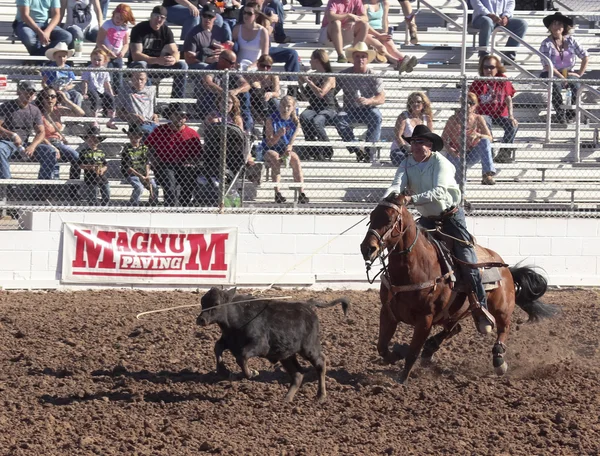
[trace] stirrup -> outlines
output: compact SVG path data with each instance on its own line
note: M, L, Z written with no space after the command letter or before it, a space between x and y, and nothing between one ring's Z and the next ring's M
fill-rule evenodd
M477 329L480 333L484 334L488 334L495 328L496 324L495 319L486 307L482 306L478 300L474 292L470 292L468 296L470 303L470 309L475 317L477 324Z

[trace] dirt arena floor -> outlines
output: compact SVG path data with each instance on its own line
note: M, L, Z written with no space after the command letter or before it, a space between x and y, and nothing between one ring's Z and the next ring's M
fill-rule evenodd
M199 303L200 294L189 292L109 291L73 292L0 292L0 455L192 455L205 454L254 455L600 455L600 362L599 341L600 292L595 290L555 290L548 293L545 301L562 306L561 317L530 325L524 312L517 310L508 343L509 373L498 379L491 368L491 349L495 338L477 335L470 320L462 332L439 351L432 367L417 365L407 386L397 384L398 366L381 365L376 350L379 305L376 291L320 292L297 290L270 291L266 295L328 300L345 295L353 302L347 320L339 307L319 310L324 349L328 358L327 400L323 405L316 402L316 374L310 367L293 404L282 402L288 386L287 373L258 358L249 363L261 372L255 380L217 378L212 347L219 334L218 327L200 328L194 325L199 307L134 318L138 312L170 306ZM401 326L394 340L407 343L410 329ZM229 353L225 361L233 371L240 372Z

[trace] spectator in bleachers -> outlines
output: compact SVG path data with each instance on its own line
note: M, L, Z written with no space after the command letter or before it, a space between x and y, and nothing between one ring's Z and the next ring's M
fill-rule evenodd
M154 178L150 177L150 173L149 150L148 146L142 144L142 140L144 133L137 125L133 124L127 129L124 128L121 130L127 134L130 142L123 149L121 155L121 172L126 181L133 187L133 190L129 202L131 206L139 206L144 187L150 191L149 202L152 206L158 204L158 187Z
M114 95L111 83L111 77L109 72L103 71L87 71L82 73L82 91L84 98L89 99L90 103L90 108L94 117L98 117L98 108L101 107L109 120L106 125L108 128L117 129L114 120L115 114L114 99ZM105 67L108 61L108 55L101 49L95 49L91 55L91 68L101 68Z
M356 141L352 124L357 123L363 123L367 125L365 141L370 142L377 142L380 138L382 122L382 113L377 107L385 102L385 94L382 80L374 76L370 77L350 78L346 77L338 78L337 83L337 88L343 91L343 111L339 112L335 119L336 128L343 141L347 142ZM360 41L357 45L347 50L348 56L353 60L353 66L342 71L343 74L375 75L374 71L367 66L375 58L375 51L369 49L366 43ZM364 153L357 147L349 147L348 150L352 153L356 153L358 161L375 162L376 148L366 148Z
M67 59L73 56L74 51L69 49L65 43L58 43L55 47L47 50L45 54L46 58L52 62L44 66L47 67L56 67L56 70L46 70L42 71L42 83L44 87L50 87L63 92L69 97L69 99L79 106L82 106L83 95L75 89L75 76L74 72L70 70L70 66L66 64Z
M540 46L540 52L549 58L553 64L553 77L559 80L577 80L585 73L589 59L588 53L571 34L574 23L573 19L557 12L544 18L543 22L550 32L550 36L543 41ZM558 122L565 123L575 118L575 110L563 108L563 98L561 94L562 83L554 83L552 89L552 104L556 112ZM579 84L569 83L564 86L571 89L571 99L567 104L575 104ZM539 77L548 78L550 69L542 59L543 71ZM581 61L578 71L574 71L577 56Z
M369 22L369 31L366 39L366 43L374 48L378 53L386 58L389 63L393 64L400 73L405 72L412 72L418 61L415 56L410 57L405 55L398 50L393 40L393 36L388 32L389 26L388 16L389 4L389 0L370 0L370 2L365 4L366 11Z
M158 125L158 116L156 113L156 86L147 86L147 74L144 72L134 72L131 77L131 83L124 85L116 98L116 111L118 118L128 123L139 126L146 136L150 134Z
M504 130L503 143L512 144L518 131L518 122L514 116L513 99L516 92L512 84L505 76L505 70L498 57L491 55L480 58L479 69L479 75L496 79L486 81L482 80L474 81L468 90L474 93L478 99L477 113L483 115L491 132L492 125L500 125ZM502 163L513 161L514 148L502 148L495 158L495 162Z
M224 74L208 74L202 78L200 86L196 86L198 103L197 108L198 114L202 117L204 117L213 110L215 95L221 95L225 89L225 79ZM229 74L229 85L228 89L230 93L237 97L240 103L244 125L244 130L249 133L252 133L254 122L251 112L249 91L251 86L246 79L238 74ZM207 65L206 70L219 70L234 69L236 66L236 56L234 52L230 50L224 50L219 55L218 62Z
M266 123L265 128L265 132L262 144L262 150L266 151L264 154L264 161L272 170L272 181L279 184L281 177L281 167L283 161L286 167L288 161L292 169L294 182L303 183L303 177L300 159L297 154L293 150L293 144L299 132L299 120L296 114L296 102L294 98L290 96L284 96L280 103L278 111L271 114ZM279 192L279 187L275 187L275 203L284 203L287 199ZM301 188L298 203L305 204L310 201Z
M280 83L279 76L275 74L261 74L257 73L247 77L250 87L250 103L254 120L262 122L274 112L278 111L280 91ZM257 64L259 72L270 72L273 65L273 59L268 55L262 55L258 60Z
M109 57L108 68L123 68L123 60L129 51L129 43L130 39L129 34L128 24L135 25L135 19L129 5L121 4L113 11L112 18L104 22L98 33L96 44L97 47L107 52ZM113 74L113 87L117 93L122 85L122 75L120 72Z
M527 22L513 17L515 2L511 0L471 0L473 11L472 27L479 29L479 47L488 47L493 29L499 26L503 26L521 38L523 38L527 30ZM519 46L519 42L512 37L507 40L507 47L514 47ZM514 51L507 51L503 53L513 61L516 55ZM487 54L487 50L479 50L480 57Z
M90 126L87 130L83 137L86 144L80 149L79 162L79 166L84 172L84 200L90 205L94 206L99 204L97 197L97 189L99 189L101 198L99 203L103 206L108 206L110 201L110 186L107 175L108 165L105 151L98 147L106 137L101 136L100 129L96 126Z
M186 125L188 114L187 108L183 104L175 103L168 106L164 116L171 122L157 127L151 135L146 139L145 143L151 150L150 162L159 186L163 188L165 206L191 206L196 184L197 165L202 151L200 137L196 131Z
M308 107L301 113L299 118L304 134L305 140L329 143L330 140L325 129L326 125L334 125L338 109L335 95L336 81L334 77L308 76L299 76L299 83L303 85L303 91L309 103ZM320 48L312 52L310 63L312 69L319 73L332 73L328 52ZM331 159L333 152L333 146L317 146L314 156L318 159Z
M82 117L85 116L84 110L71 101L63 92L57 91L52 88L48 87L40 91L34 103L42 113L45 135L44 143L51 146L55 150L57 159L69 161L71 164L69 176L70 179L80 179L79 158L79 154L76 149L68 145L67 138L61 133L64 127L61 120L63 115L68 116ZM54 178L59 179L59 168L57 163L54 168Z
M59 0L17 0L17 11L16 18L13 24L14 30L19 39L26 47L30 55L43 55L49 49L54 47L60 43L71 44L73 39L71 33L59 27L61 19L60 10L61 5Z
M287 36L284 30L285 12L283 8L283 3L279 0L255 0L252 2L257 4L258 9L264 16L268 18L273 27L274 41L279 44L292 42ZM240 24L244 22L243 13L244 9L242 8L239 19ZM249 2L242 1L242 5L247 5Z
M180 39L185 40L192 29L200 23L200 12L198 6L194 2L187 0L163 0L162 6L167 10L167 21L173 24L182 26Z
M442 138L447 152L447 157L456 169L455 179L459 185L464 181L461 169L461 160L465 160L467 166L482 162L482 185L494 185L495 181L493 177L496 173L492 157L491 143L493 138L482 115L476 114L477 104L477 96L469 91L467 102L468 110L468 117L466 131L467 136L466 153L466 161L462 151L462 139L464 110L460 109L448 119L442 134Z
M403 137L411 137L415 127L418 125L425 125L433 132L433 114L430 100L424 92L413 92L408 96L406 108L398 117L394 129L394 140L391 147L390 154L391 163L397 166L406 158L410 150L410 145Z
M291 72L300 72L300 59L296 50L288 47L271 46L269 50L269 54L273 59L274 62L284 64L284 71ZM266 28L269 38L270 44L272 44L271 36L273 32L272 24L267 16L263 14L258 14L256 21L258 24Z
M205 69L209 64L218 62L220 52L224 50L233 48L232 35L228 25L224 23L220 26L216 25L216 20L218 13L216 6L211 3L208 3L201 8L201 23L192 29L186 38L183 46L184 58L190 69Z
M39 179L52 179L57 157L54 149L43 142L45 137L45 133L42 115L39 109L33 105L32 101L37 91L30 81L20 81L17 87L17 99L6 102L0 105L0 150L0 179L10 179L11 175L9 159L17 157L28 160L34 159L40 161Z
M260 12L258 5L254 0L246 4L242 10L243 18L243 22L235 26L232 33L234 42L238 44L237 61L241 70L256 69L258 58L262 55L268 55L270 46L269 37L267 29L257 23L256 20L257 16Z
M227 117L225 122L236 126L243 130L243 123L239 100L233 95L229 93L227 105ZM205 124L218 123L223 123L224 119L222 114L219 108L222 106L222 97L220 97L215 107L215 110L207 115L204 120Z
M411 0L399 0L403 13L405 17L405 25L408 29L410 38L410 42L415 45L419 42L418 38L416 21L415 19L416 13L413 13L411 4L410 3Z
M348 60L343 51L343 46L352 43L354 47L360 42L365 42L369 28L368 24L368 20L364 6L361 0L328 0L320 32L319 42L324 45L329 46L333 45L338 55L337 63L346 63Z
M99 24L103 22L104 16L103 16L99 0L61 0L61 8L60 17L63 18L66 11L66 18L65 23L66 29L72 36L73 40L77 40L95 42L98 34Z
M130 66L154 69L158 68L182 70L188 70L186 62L179 59L180 53L171 30L165 23L166 17L166 9L162 6L155 6L152 11L150 20L141 22L131 29L131 55ZM178 72L174 75L168 74L152 74L156 77L173 77L172 98L183 98L185 94L187 74L183 72Z

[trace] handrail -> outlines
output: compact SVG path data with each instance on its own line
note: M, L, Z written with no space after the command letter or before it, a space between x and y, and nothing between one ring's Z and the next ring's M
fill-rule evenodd
M589 85L584 83L579 88L577 91L576 100L576 121L575 144L575 158L577 162L581 162L581 146L580 141L581 119L581 115L582 111L584 111L588 117L593 117L596 121L600 122L600 119L586 110L581 110L580 104L582 95L584 91L591 91L600 97L600 91Z
M417 11L421 10L420 9L420 3L422 3L430 9L432 13L433 13L440 17L447 22L451 23L457 27L462 29L461 63L461 76L464 76L466 73L466 44L467 38L468 20L467 16L468 14L468 10L466 0L457 0L462 4L463 10L463 25L462 25L439 10L439 9L433 6L426 0L417 0Z
M554 66L550 58L543 54L538 50L534 48L524 40L513 32L502 26L498 26L492 31L491 40L491 48L492 54L495 53L495 41L496 35L500 32L505 33L514 39L528 49L542 58L542 60L546 61L548 68L548 79L552 80L553 79ZM552 81L548 85L548 100L547 109L546 132L546 142L550 142L551 126L551 117L552 95ZM517 66L522 69L514 60L506 56L506 54L499 52L506 60L508 60Z

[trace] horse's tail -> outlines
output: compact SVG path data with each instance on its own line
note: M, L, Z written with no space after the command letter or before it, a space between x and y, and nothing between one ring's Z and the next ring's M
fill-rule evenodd
M531 321L535 321L544 318L550 318L557 314L561 309L557 306L545 303L539 300L545 293L548 287L547 280L540 274L535 271L532 267L517 265L509 268L515 284L515 298L516 304L524 310L528 315Z
M316 301L312 301L312 300L308 302L311 306L314 306L320 308L326 308L334 306L338 304L342 304L342 308L345 316L347 316L350 303L349 302L347 298L339 298L334 300L327 303L323 303Z

